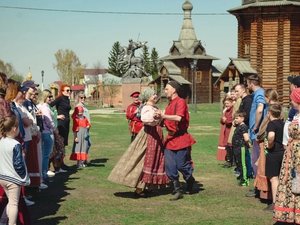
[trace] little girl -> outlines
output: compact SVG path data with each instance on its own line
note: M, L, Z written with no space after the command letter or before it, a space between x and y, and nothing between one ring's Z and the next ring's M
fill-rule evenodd
M227 97L228 98L224 99L224 106L220 120L220 131L218 148L217 155L217 160L221 161L225 161L227 155L231 155L226 152L226 148L228 141L228 139L232 124L233 120L233 101L231 98Z
M9 117L5 117L0 120L0 133L2 137L0 140L0 184L3 188L5 192L8 197L8 203L1 217L0 223L7 224L6 218L8 217L8 224L13 225L17 223L18 208L21 186L30 184L30 180L27 171L26 165L23 156L21 144L14 138L19 134L18 123L16 116L11 116Z
M88 128L89 129L91 125L88 119L83 115L84 111L84 108L80 106L76 106L74 114L72 115L73 121L74 143L73 146L72 153L70 157L70 160L77 160L77 168L81 168L85 167L84 161L86 161L88 157L88 152L90 145Z

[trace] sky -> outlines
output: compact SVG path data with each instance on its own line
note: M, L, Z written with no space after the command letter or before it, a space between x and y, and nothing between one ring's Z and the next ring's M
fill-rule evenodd
M7 63L11 63L19 74L26 75L30 71L35 81L41 84L42 80L41 71L44 70L44 87L48 87L50 83L59 79L56 71L53 67L56 61L54 55L60 49L69 49L74 51L82 63L91 68L99 64L104 68L108 68L108 57L113 45L118 40L122 46L127 46L129 39L147 42L149 49L156 48L160 57L168 55L174 40L178 40L183 20L182 4L185 0L25 0L0 0L0 59ZM241 5L241 0L189 0L193 4L192 19L197 37L205 48L207 54L220 58L212 63L218 66L226 67L229 62L229 57L237 57L237 20L232 14L224 15L230 9ZM5 8L3 6L28 8L41 10L32 10ZM128 14L127 12L137 12L142 14ZM80 11L82 12L65 12L69 10ZM137 50L136 54L142 53ZM121 14L117 12L126 12ZM154 15L151 13L160 13Z

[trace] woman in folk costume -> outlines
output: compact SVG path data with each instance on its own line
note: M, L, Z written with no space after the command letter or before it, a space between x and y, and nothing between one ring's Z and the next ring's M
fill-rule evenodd
M285 150L281 167L279 178L279 184L277 189L277 193L275 203L273 216L276 221L295 224L300 224L300 113L299 115L300 107L300 88L295 88L292 92L290 96L292 103L293 107L298 110L298 112L289 126L289 135L290 139L286 150Z
M232 144L232 139L234 132L236 128L235 126L231 126L226 146L226 160L225 167L230 167L234 165L232 164L235 164L234 154ZM238 111L241 103L241 98L238 97L236 92L235 91L235 87L238 85L234 85L231 90L230 93L230 97L233 101L232 117L237 111Z
M147 88L141 95L140 97L144 103L144 105L141 110L141 119L144 124L144 129L142 129L118 162L110 174L107 180L130 187L136 188L135 193L138 197L145 197L145 189L156 186L157 187L164 186L170 182L165 172L163 148L163 136L162 129L159 125L160 121L155 119L155 113L157 109L155 105L158 99L158 98L153 89Z
M89 129L91 125L87 118L83 115L84 111L84 107L79 106L75 108L75 111L72 117L73 117L73 124L74 142L71 157L70 155L70 160L76 160L77 162L77 168L82 168L86 166L84 163L88 158L88 150L90 146L89 142L88 129Z
M217 160L221 161L225 161L226 154L226 150L225 150L227 143L233 120L233 113L232 115L233 109L233 100L229 97L228 97L224 99L224 106L220 120L220 128L219 141L217 155Z

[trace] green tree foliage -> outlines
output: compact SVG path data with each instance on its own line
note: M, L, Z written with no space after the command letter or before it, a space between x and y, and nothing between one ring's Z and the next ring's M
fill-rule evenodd
M151 52L151 57L150 55L151 62L151 66L150 68L151 74L154 80L155 79L158 77L159 67L161 66L161 62L159 60L159 56L157 50L156 52L156 48L153 48Z
M113 44L112 49L110 52L110 57L109 55L108 62L109 66L108 69L109 73L110 73L116 76L121 77L124 75L127 69L122 57L124 56L122 46L121 48L120 41L119 43L118 41Z
M68 49L64 50L60 49L55 53L56 63L55 65L54 63L54 68L57 70L60 80L68 84L79 84L80 79L82 79L84 75L84 70L85 66L81 64L80 60L77 56L73 51Z
M14 66L9 63L7 63L0 59L0 72L2 72L6 74L8 78L10 78L16 81L22 82L24 80L24 76L23 76L15 71Z
M151 75L151 69L150 56L148 47L145 44L142 49L142 54L141 56L143 60L144 64L144 66L143 64L144 68L145 72Z

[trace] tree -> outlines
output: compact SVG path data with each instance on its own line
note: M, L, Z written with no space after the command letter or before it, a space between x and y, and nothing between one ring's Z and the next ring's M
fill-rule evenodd
M151 57L150 55L151 63L150 69L153 80L154 78L155 80L158 76L158 74L159 70L158 72L161 62L160 63L158 53L155 48L153 48L151 52Z
M60 49L55 53L56 63L55 65L54 63L54 68L57 70L60 80L64 82L65 83L73 85L75 84L79 84L80 79L82 79L84 75L84 72L85 66L81 64L80 60L77 56L73 51L68 49L64 50Z
M6 63L2 60L0 58L0 72L2 72L6 74L8 78L10 78L16 81L22 82L24 78L21 74L17 73L14 68L10 63Z
M142 49L142 54L141 56L143 60L144 71L148 74L152 75L151 72L151 66L150 61L149 50L147 46L145 44Z
M124 63L122 58L124 54L122 54L122 48L119 42L118 41L113 44L112 49L110 52L110 57L108 58L108 62L109 66L108 69L109 73L110 73L116 76L121 77L124 75L127 69L125 63Z

